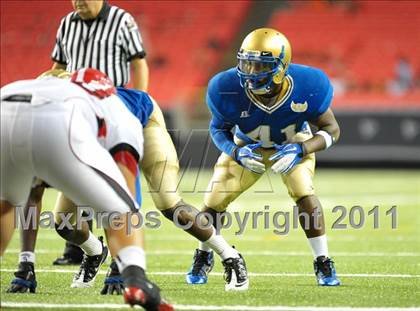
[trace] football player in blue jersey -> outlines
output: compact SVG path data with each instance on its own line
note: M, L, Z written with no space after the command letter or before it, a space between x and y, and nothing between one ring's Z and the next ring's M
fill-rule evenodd
M261 28L253 31L246 36L237 55L238 66L219 73L208 82L207 103L212 115L210 131L213 142L222 152L214 168L214 173L204 199L204 210L213 216L214 224L218 214L226 211L228 205L258 180L266 170L270 169L281 176L291 198L295 201L299 211L299 220L311 247L314 259L313 263L318 285L327 286L335 286L340 285L333 262L329 256L324 221L321 204L315 194L312 180L315 168L315 153L327 149L337 142L340 134L339 126L330 107L333 95L333 88L326 74L317 68L291 63L291 47L286 37L275 29ZM207 283L207 276L213 265L211 250L201 242L195 253L192 266L187 275L188 284ZM311 133L309 123L319 129L316 133ZM244 281L238 274L233 282L240 283Z
M226 242L222 236L216 234L214 227L205 227L207 223L206 219L196 217L199 212L195 207L184 202L177 191L178 183L178 160L175 148L169 135L160 108L151 96L144 92L132 89L117 87L117 94L131 112L138 117L144 127L144 157L140 165L148 183L150 192L155 205L165 217L174 222L184 225L188 223L193 224L190 228L185 230L219 255L222 260L226 275L239 271L245 280L241 287L232 288L228 281L225 285L225 290L246 290L248 283L246 264L240 253ZM105 281L105 285L102 294L112 293L118 271L111 265L109 276Z

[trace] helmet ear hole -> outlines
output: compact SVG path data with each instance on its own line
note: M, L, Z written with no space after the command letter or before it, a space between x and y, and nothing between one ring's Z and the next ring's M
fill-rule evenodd
M276 84L280 84L282 82L284 75L281 73L277 73L277 74L273 76L273 82Z

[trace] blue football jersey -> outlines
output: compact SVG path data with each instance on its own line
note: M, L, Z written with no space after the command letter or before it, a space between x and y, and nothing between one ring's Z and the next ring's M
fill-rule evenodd
M133 89L129 89L121 87L117 87L117 96L123 101L125 105L130 111L133 114L138 118L144 128L147 124L150 116L153 111L153 104L151 99L147 93L145 92Z
M213 141L219 149L231 156L236 146L233 141L232 128L237 137L250 143L261 141L264 148L269 148L276 144L283 144L291 138L298 132L308 130L308 121L315 119L325 112L330 106L333 95L333 88L328 78L324 72L318 69L298 64L290 64L286 76L289 86L284 96L269 108L261 104L251 92L241 87L239 78L235 68L221 72L212 78L209 83L207 95L207 103L212 115L212 119L210 123L210 130Z

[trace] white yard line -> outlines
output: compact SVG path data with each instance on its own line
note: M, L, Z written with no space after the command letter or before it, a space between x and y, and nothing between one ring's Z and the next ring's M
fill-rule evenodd
M334 252L332 257L398 257L420 257L420 252ZM311 252L301 251L284 251L286 252L278 251L245 251L241 253L245 256L311 256ZM155 251L147 251L147 255L193 255L193 250L157 250ZM36 249L36 254L59 254L60 250ZM5 251L8 253L14 253L12 254L20 253L20 249L12 249Z
M364 274L346 274L340 273L339 276L353 278L420 278L420 274L378 274L374 273ZM254 273L250 272L248 275L251 277L314 277L313 273ZM36 273L77 273L77 267L73 270L69 269L44 269L36 269ZM177 276L175 275L184 276L186 272L171 271L150 272L149 270L148 274L153 275L168 275ZM15 269L0 269L0 272L15 272ZM224 273L216 272L212 272L211 275L214 276L222 276ZM101 270L98 274L106 274L106 271Z
M255 306L233 305L224 305L220 306L208 305L176 305L175 303L174 308L177 310L190 310L213 311L225 310L228 311L285 311L371 311L375 310L382 311L419 311L420 308L415 308L409 307L405 308L397 307L323 307L301 306ZM60 304L38 303L24 302L26 303L2 301L1 307L26 308L37 308L60 309L72 308L87 309L125 309L130 307L128 305L120 304Z

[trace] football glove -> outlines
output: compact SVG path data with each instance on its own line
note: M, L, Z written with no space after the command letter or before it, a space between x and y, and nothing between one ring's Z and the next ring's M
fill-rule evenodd
M254 150L262 146L261 142L254 144L249 144L243 147L236 149L235 154L235 160L241 165L247 169L257 174L261 174L265 172L265 165L260 162L264 158L259 154L254 152Z
M118 269L117 263L113 260L112 260L104 282L104 286L100 293L103 295L112 295L115 293L116 295L120 295L122 294L124 290L123 279Z
M303 150L301 144L294 143L296 144L274 145L274 148L278 151L269 157L269 161L276 161L271 168L274 173L280 173L285 174L291 171L295 165L297 165L301 160L303 156Z
M20 262L19 265L18 270L14 273L15 277L12 281L10 286L7 291L7 293L24 293L29 291L31 293L35 293L37 285L34 268L34 264L29 262Z

